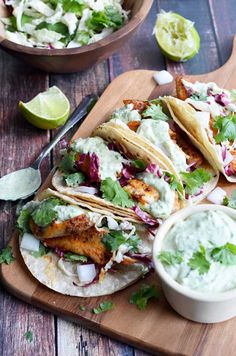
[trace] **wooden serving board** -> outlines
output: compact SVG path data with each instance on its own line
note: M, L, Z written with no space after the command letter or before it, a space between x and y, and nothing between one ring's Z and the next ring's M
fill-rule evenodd
M235 330L236 326L236 318L226 322L217 324L202 324L189 321L178 315L167 303L162 293L160 300L151 302L145 311L140 311L133 305L129 304L129 299L132 292L138 289L142 283L156 283L160 289L159 281L154 273L132 286L110 296L94 298L88 298L68 297L52 291L39 283L31 275L25 266L18 249L18 237L16 232L9 242L13 249L16 259L11 265L0 265L1 280L8 291L23 300L48 311L107 335L155 354L161 352L166 354L189 355L209 355L235 354L236 346ZM143 99L154 98L160 95L173 94L174 90L174 83L158 87L152 78L154 72L145 70L138 70L125 73L116 78L108 87L98 102L74 136L74 138L88 136L97 125L105 121L113 110L122 105L122 100L132 98ZM234 45L232 56L226 64L216 71L203 75L188 77L195 80L208 81L215 81L218 85L229 89L236 88L236 39ZM106 300L112 300L115 306L114 310L98 315L91 314L91 309ZM236 185L228 183L221 177L220 184L229 194ZM47 187L50 183L50 176L43 187ZM85 311L79 310L81 305L86 307Z

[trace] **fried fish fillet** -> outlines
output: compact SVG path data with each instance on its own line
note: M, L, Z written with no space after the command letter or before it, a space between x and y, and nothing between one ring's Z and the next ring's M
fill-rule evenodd
M91 258L95 263L102 265L106 264L109 260L111 256L110 252L107 249L102 241L103 236L108 232L105 229L101 230L97 230L94 226L86 230L81 231L76 234L66 236L47 239L43 240L43 243L47 245L48 247L62 249L60 250L71 252Z
M182 76L181 78L180 76L176 78L176 90L177 98L179 98L181 100L186 100L188 98L188 94L187 91L182 82Z
M129 193L132 197L133 198L137 200L142 204L146 204L155 201L159 200L160 196L159 192L152 186L145 183L138 179L130 179L127 185L123 187L124 190Z
M150 105L148 101L134 100L126 99L128 100L123 100L124 105L133 104L133 109L142 112L149 106L150 106Z
M85 231L89 229L94 223L90 221L88 217L84 214L72 218L64 221L53 221L52 223L45 227L40 227L36 225L32 218L30 221L30 228L34 236L41 240L53 238L67 235L76 234L82 231Z

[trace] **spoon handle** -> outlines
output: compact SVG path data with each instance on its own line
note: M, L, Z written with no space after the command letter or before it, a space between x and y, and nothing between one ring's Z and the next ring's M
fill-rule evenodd
M60 140L76 123L81 122L82 124L82 120L86 114L90 111L96 102L98 98L96 95L92 94L87 96L86 96L74 111L71 115L71 116L64 126L58 131L54 138L50 141L48 145L44 147L44 148L33 164L31 166L32 168L37 169L40 167L42 161L48 154L52 149Z

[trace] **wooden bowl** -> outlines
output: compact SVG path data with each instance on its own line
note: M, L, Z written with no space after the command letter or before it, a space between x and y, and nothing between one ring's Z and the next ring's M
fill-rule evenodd
M95 43L77 48L65 49L49 49L35 48L19 45L4 38L3 28L0 33L0 37L1 47L7 52L37 68L50 72L63 73L68 73L83 70L107 58L116 50L124 44L128 40L138 27L144 20L150 10L153 0L124 0L124 8L132 11L128 23L118 30L107 37ZM6 9L4 5L4 1L0 0L0 16L4 13L6 14Z

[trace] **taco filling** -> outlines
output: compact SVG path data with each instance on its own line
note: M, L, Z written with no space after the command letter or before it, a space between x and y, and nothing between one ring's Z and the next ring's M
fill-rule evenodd
M202 83L198 82L192 83L180 78L177 81L177 95L179 99L183 100L192 106L196 111L196 119L205 131L210 144L214 146L214 149L219 161L226 176L232 177L236 177L236 90L228 90L219 88L215 83Z
M124 129L128 128L134 132L142 139L146 141L148 145L152 145L163 154L172 162L182 181L186 190L186 200L196 196L201 195L204 190L204 185L212 179L212 172L205 166L208 166L202 154L193 145L187 136L174 121L168 111L164 109L164 105L163 100L159 99L149 101L129 100L124 100L124 107L113 112L109 123L113 123L119 125ZM192 183L190 188L189 184L190 180Z
M108 143L100 137L91 137L84 139L80 138L70 144L67 150L63 151L63 157L59 167L59 172L53 180L53 184L57 190L69 195L78 197L91 202L98 202L100 205L109 204L118 209L117 212L127 209L135 216L147 223L154 225L158 224L157 218L166 218L170 215L172 211L179 208L178 203L179 195L182 194L182 187L175 176L166 171L161 169L158 165L146 162L141 159L132 159L113 143Z
M150 269L151 263L151 244L152 236L143 227L125 220L120 220L113 216L95 212L77 204L73 199L69 198L49 190L43 200L33 201L26 204L21 211L17 221L17 226L21 233L20 242L20 248L26 263L30 259L34 259L36 263L41 264L47 259L48 263L42 273L45 276L50 269L60 271L61 274L71 278L71 284L80 287L86 287L92 283L101 283L107 273L111 274L116 273L125 273L126 266L138 269L140 275L146 273ZM49 267L51 261L54 266ZM53 286L53 279L49 282ZM56 286L59 281L55 281Z

